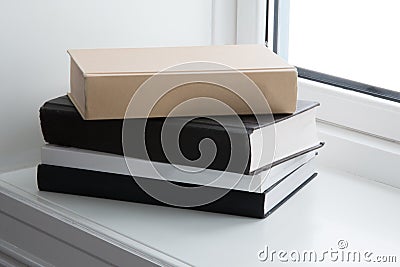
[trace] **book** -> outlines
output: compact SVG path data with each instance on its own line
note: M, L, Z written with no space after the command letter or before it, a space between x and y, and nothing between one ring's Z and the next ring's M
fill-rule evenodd
M190 99L211 98L216 99L230 106L235 114L253 114L264 113L265 109L272 113L291 113L295 111L297 95L297 69L286 62L264 45L223 45L216 46L172 47L95 49L74 49L68 51L71 59L70 96L83 118L88 120L97 119L123 119L126 115L136 118L159 117L167 117L171 110L180 104ZM175 116L194 116L223 115L232 114L232 112L212 105L207 101L202 103L198 102L193 102L183 111L176 112ZM126 114L127 107L134 94L143 89L143 100L152 102L156 105L149 115L144 108L137 108L131 113ZM153 95L163 97L156 101L149 100ZM261 98L268 100L269 109L265 103ZM247 103L251 103L251 109Z
M134 179L128 175L65 167L40 164L37 169L37 182L39 190L58 193L72 194L82 196L103 198L115 200L135 202L139 203L191 209L212 212L258 218L264 218L272 213L312 180L316 177L312 164L307 164L297 170L288 176L282 179L269 189L262 193L249 192L238 190L230 190L225 193L226 189L211 187L204 187L209 192L215 194L220 190L224 190L221 198L203 205L188 207L175 206L168 204L161 200L158 200L147 194L137 182L137 179L144 179L154 187L162 188L169 182L160 180L136 177ZM191 184L177 183L179 185L185 187L191 187Z
M182 171L182 166L174 166L170 164L159 162L155 162L134 158L125 158L122 156L107 153L53 145L44 145L41 150L41 164L57 166L81 169L141 177L200 185L262 193L279 181L315 158L316 152L312 151L273 166L269 169L253 175L246 175L209 169L200 169L193 167L186 171Z
M248 115L240 116L242 127L230 116L222 116L223 125L209 118L195 118L184 125L179 134L179 148L184 157L171 158L166 155L161 140L165 118L114 120L84 120L66 95L46 102L40 109L40 119L42 131L45 141L51 144L78 148L121 155L158 162L169 163L253 175L287 160L320 148L323 144L318 141L316 132L315 109L319 104L315 102L298 100L295 113L289 115L281 114L274 114L272 122L270 116L262 117L257 121L254 116ZM215 156L211 162L200 162L196 160L202 157L199 145L205 139L211 139L216 148ZM123 143L123 126L128 122L131 128L128 142ZM177 117L168 120L168 125L179 125L184 118ZM144 121L146 124L145 131L135 131L136 123L139 130ZM232 157L237 164L231 164ZM271 133L275 135L271 139Z

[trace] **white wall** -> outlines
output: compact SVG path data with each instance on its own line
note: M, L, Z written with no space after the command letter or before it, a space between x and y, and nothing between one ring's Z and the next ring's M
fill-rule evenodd
M69 59L66 53L67 48L168 46L185 45L209 45L212 37L211 25L212 21L212 0L63 0L1 0L0 9L0 131L0 172L34 164L40 161L40 147L43 143L38 121L38 109L47 100L65 94L69 89Z

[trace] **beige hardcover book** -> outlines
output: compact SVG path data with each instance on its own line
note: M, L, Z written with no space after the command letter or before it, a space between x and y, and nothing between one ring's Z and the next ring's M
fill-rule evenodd
M297 90L297 73L296 68L290 65L263 45L227 45L223 46L174 47L152 48L90 49L68 50L71 57L70 98L81 114L83 118L88 120L155 117L178 116L206 116L215 115L264 113L268 111L275 113L292 113L296 110ZM259 101L263 97L268 101L269 109L264 101ZM220 101L229 106L230 110L220 103L215 102ZM212 102L210 98L217 100Z

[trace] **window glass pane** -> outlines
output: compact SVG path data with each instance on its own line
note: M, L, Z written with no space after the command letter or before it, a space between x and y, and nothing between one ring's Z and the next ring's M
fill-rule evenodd
M291 64L308 69L392 90L400 91L400 1L395 0L290 0L289 25L288 60Z

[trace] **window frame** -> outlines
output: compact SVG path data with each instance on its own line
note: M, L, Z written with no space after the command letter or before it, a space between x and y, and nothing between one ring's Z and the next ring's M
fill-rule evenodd
M301 99L307 99L319 102L321 105L317 114L317 120L335 126L358 132L384 140L389 140L400 146L400 123L395 123L400 121L400 105L398 101L393 101L391 97L381 97L380 92L376 91L374 96L370 91L369 95L361 91L362 84L349 82L349 88L351 85L353 90L349 90L335 82L335 79L323 82L316 77L300 68L299 70L298 89L298 97ZM289 3L290 0L259 0L255 1L241 0L232 1L226 0L225 4L231 4L236 13L236 19L235 23L225 23L232 27L232 31L226 29L219 32L218 35L223 36L228 32L234 32L236 35L230 38L224 37L223 42L213 43L214 44L223 44L230 43L229 40L236 40L235 44L265 44L272 49L273 47L281 57L286 58L280 52L285 49L285 42L275 42L276 39L288 38L288 32L286 31L286 36L282 36L282 31L278 30L289 24L287 18L273 16L282 8L286 6L281 3ZM218 18L226 17L226 5L222 8L218 9L213 14ZM388 94L395 92L389 90ZM273 30L277 28L278 32Z
M320 139L325 141L325 145L317 159L318 166L326 166L335 171L342 171L351 173L356 175L400 188L400 184L396 170L400 161L400 122L400 103L353 90L345 90L340 86L324 83L300 77L305 73L301 73L298 82L298 98L316 101L321 104L317 112L317 128ZM259 0L255 1L243 0L211 0L217 4L213 14L212 33L219 38L214 40L210 43L215 45L228 44L265 44L272 49L274 45L274 20L280 19L273 16L274 11L280 7L274 5L276 0ZM284 48L284 43L280 42L275 44L281 57L286 57L278 50ZM281 27L286 24L280 23Z
M298 99L307 99L319 102L321 104L318 110L317 116L318 136L326 142L318 161L320 165L347 172L392 186L400 188L398 174L394 171L398 166L400 158L400 122L400 108L399 99L395 92L383 88L379 88L329 75L301 68L297 68L299 73L298 86ZM274 16L280 9L285 8L290 0L268 0L269 11L266 15L267 19L268 35L265 36L266 43L278 54L287 59L287 53L288 43L283 43L282 39L288 38L288 21L288 17ZM282 36L282 29L286 36ZM282 7L282 1L286 1Z
M300 66L296 66L298 70L298 77L329 85L335 86L342 89L349 90L388 100L400 103L400 92L395 91L344 78L304 68ZM267 25L267 29L273 29L272 37L273 41L272 49L273 51L286 59L288 58L289 26L289 16L290 0L267 0L267 6L270 7L273 1L273 23L272 27L269 27L268 23L272 23L269 17L272 11L267 9L266 17ZM265 38L266 43L268 44L271 37L267 30Z

